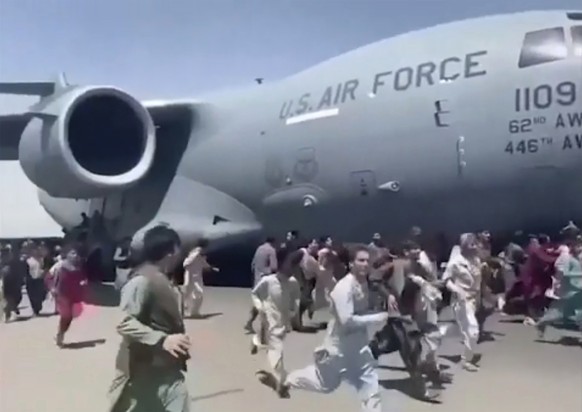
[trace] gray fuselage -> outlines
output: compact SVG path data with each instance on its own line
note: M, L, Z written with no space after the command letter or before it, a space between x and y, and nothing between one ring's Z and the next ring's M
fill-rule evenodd
M209 96L192 105L195 120L187 145L168 190L155 196L175 196L169 207L166 198L156 210L132 209L132 190L126 193L124 216L148 214L125 227L124 232L136 231L146 222L167 221L171 224L197 225L196 219L180 219L175 216L198 214L198 208L212 209L213 196L197 190L171 189L179 179L183 189L191 182L207 186L241 203L232 207L226 202L218 215L232 222L240 220L256 221L263 231L278 235L297 228L307 236L326 234L347 240L367 240L373 232L383 232L386 237L401 236L413 225L420 225L425 231L455 233L467 230L511 230L563 224L566 220L582 218L582 48L575 36L582 22L568 18L566 12L556 11L494 16L451 23L394 37L342 55L283 80L240 91ZM72 223L70 217L64 218L45 202L45 207L62 224ZM186 230L190 241L204 233ZM144 195L133 204L143 203Z

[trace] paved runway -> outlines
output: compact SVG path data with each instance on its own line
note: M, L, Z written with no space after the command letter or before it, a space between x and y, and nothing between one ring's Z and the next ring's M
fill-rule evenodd
M466 412L519 412L582 411L582 352L579 345L563 339L565 332L549 329L546 338L548 343L537 342L534 330L521 324L492 320L488 329L495 333L497 341L480 344L480 350L483 354L481 371L477 373L462 371L452 357L462 351L457 339L447 340L442 351L443 362L454 375L456 381L443 392L441 405L426 404L408 397L407 374L401 370L402 364L397 354L381 357L379 367L383 390L384 411L415 412L429 411ZM94 306L88 305L82 317L74 323L66 340L74 345L67 349L59 349L52 343L57 324L57 317L42 317L0 325L0 412L104 412L107 407L106 391L113 375L114 358L119 339L113 330L120 313L116 307ZM311 412L318 411L351 412L359 410L356 393L345 384L335 393L328 395L293 392L290 400L281 400L256 380L254 372L267 364L263 353L253 356L249 355L249 337L244 334L242 328L250 304L248 289L208 288L203 309L207 313L222 313L204 320L187 320L187 329L193 343L192 359L189 364L188 383L191 391L193 412ZM286 364L290 370L310 363L312 349L323 339L321 333L314 335L291 333L286 343ZM27 307L22 315L30 314Z

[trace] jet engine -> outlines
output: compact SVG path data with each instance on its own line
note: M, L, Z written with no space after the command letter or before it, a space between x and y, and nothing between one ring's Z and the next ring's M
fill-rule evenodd
M19 161L28 178L51 196L63 198L95 198L128 188L144 177L152 165L155 149L155 127L148 111L139 101L121 90L107 86L67 87L45 97L29 109L30 119L22 133L19 145Z

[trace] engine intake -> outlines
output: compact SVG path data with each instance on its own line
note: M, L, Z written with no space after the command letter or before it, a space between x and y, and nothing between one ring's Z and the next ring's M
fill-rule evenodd
M141 103L127 93L112 87L74 87L62 91L57 95L47 97L29 110L32 117L21 137L19 147L19 159L23 169L32 182L54 197L69 198L90 198L99 197L130 187L144 177L152 165L155 149L155 127L148 112Z

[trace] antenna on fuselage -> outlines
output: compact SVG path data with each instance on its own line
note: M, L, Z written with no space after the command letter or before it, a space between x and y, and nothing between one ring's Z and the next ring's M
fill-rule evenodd
M255 78L256 83L260 85L261 84L263 83L264 78Z

